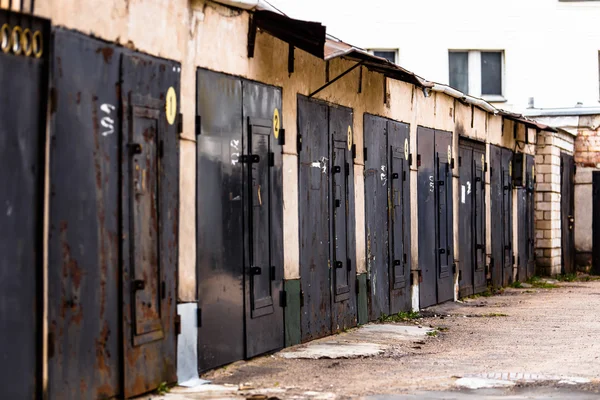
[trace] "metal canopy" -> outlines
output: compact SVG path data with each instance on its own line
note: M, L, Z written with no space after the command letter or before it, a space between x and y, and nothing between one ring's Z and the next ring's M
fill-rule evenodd
M365 50L361 49L339 40L327 39L325 43L325 54L324 59L328 61L335 58L342 57L349 60L360 62L371 71L379 72L391 78L413 84L420 87L433 87L433 83L429 82L413 73L385 59L369 53Z
M324 59L324 49L326 34L326 27L317 22L310 22L293 19L283 15L274 12L262 10L258 10L253 13L250 24L248 47L249 57L253 57L256 33L257 29L267 32L273 36L313 55L320 58Z

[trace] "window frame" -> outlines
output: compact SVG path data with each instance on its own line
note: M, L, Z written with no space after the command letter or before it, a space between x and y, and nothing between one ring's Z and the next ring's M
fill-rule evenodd
M505 54L505 50L501 49L468 49L452 48L448 50L448 61L452 52L464 52L468 53L468 67L467 76L469 95L479 97L487 101L492 102L499 103L507 101L505 96L506 92ZM499 95L482 94L482 79L481 54L483 53L500 53L500 64L501 70L500 74L501 84L501 94ZM450 66L448 63L448 83L450 80Z
M399 49L395 48L371 48L367 50L369 54L375 55L375 52L393 52L394 54L394 61L393 63L397 65L399 64Z

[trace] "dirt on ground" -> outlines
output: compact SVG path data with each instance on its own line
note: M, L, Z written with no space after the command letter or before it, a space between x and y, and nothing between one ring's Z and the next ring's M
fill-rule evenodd
M589 379L594 386L600 374L600 281L586 282L559 282L557 288L548 289L530 288L508 288L498 295L442 304L423 311L424 318L410 320L400 324L435 328L435 333L409 340L392 341L381 354L369 357L345 359L286 359L277 353L234 364L207 373L202 378L211 380L215 384L231 384L237 387L270 388L277 397L276 392L291 394L313 393L324 398L364 396L391 393L404 393L417 390L443 390L452 388L459 377L509 378L516 376L538 378L541 382L546 377L576 377ZM350 332L328 338L344 342L344 335L354 334Z

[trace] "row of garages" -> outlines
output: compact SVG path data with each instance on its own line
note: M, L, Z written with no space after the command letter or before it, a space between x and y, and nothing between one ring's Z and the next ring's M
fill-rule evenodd
M326 38L324 26L290 19L267 10L242 11L212 2L161 5L148 0L142 9L122 9L116 0L111 11L94 7L93 1L79 2L77 19L68 0L59 8L38 0L35 13L55 21L0 10L0 23L10 34L0 56L0 152L3 161L0 176L0 322L8 328L0 332L0 393L7 398L95 399L131 397L154 389L163 382L181 381L212 368L324 336L401 311L416 309L501 287L534 275L536 257L552 258L553 249L536 248L536 222L555 222L555 210L544 211L545 191L535 192L537 176L548 183L555 169L536 172L536 165L551 164L560 149L552 139L557 131L436 84L342 42ZM19 52L30 44L14 27L40 33L43 54ZM164 15L164 22L148 33L146 15ZM121 46L113 40L115 35L130 44Z

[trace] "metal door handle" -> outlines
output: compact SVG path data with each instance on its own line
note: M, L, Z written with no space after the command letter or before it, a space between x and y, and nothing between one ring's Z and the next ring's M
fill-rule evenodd
M132 289L133 291L144 290L145 288L145 281L143 280L137 279L132 282Z
M253 275L261 275L262 271L263 270L259 267L251 267L250 270L250 274Z

